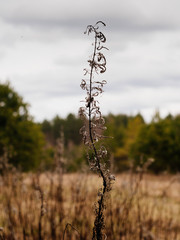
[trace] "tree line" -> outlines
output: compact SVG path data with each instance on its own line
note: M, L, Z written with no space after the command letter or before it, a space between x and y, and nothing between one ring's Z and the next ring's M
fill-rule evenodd
M58 145L57 143L59 138L63 142L64 150L62 153L64 160L64 167L66 171L75 171L86 168L87 164L86 154L79 131L82 125L80 118L73 114L69 114L65 119L57 115L51 120L45 120L40 123L36 123L30 115L28 109L28 104L24 102L22 97L17 93L9 83L0 84L0 156L7 154L10 162L15 166L20 168L25 171L40 169L49 169L53 168L55 161L55 157ZM134 116L130 116L123 114L114 115L112 114L105 116L107 130L105 130L103 134L108 137L103 141L109 153L108 157L111 159L113 170L118 172L127 170L133 168L142 167L145 163L151 159L149 170L156 173L163 172L176 172L180 171L180 115L175 116L169 115L162 119L157 111L149 124L145 122L142 115L138 114Z

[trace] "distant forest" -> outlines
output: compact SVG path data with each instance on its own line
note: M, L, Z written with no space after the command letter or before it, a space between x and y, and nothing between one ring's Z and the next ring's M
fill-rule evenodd
M57 116L51 120L45 120L40 123L34 122L32 117L28 114L28 104L24 102L21 96L13 89L9 83L0 84L0 155L1 161L5 156L13 165L25 171L34 170L48 170L53 169L57 156L58 151L64 161L64 168L65 172L83 171L87 169L86 149L82 142L82 138L79 131L83 124L77 115L70 114L65 118ZM130 116L123 114L114 115L110 114L104 117L107 129L101 134L108 136L99 144L104 144L108 150L108 157L111 161L111 169L116 172L126 171L130 169L141 169L149 163L148 171L156 173L165 172L175 173L180 171L180 115L174 116L170 114L162 119L157 111L149 124L145 122L142 115Z

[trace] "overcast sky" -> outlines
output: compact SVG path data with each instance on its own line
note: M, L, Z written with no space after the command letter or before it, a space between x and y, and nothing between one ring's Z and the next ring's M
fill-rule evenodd
M92 49L93 36L83 35L88 23L93 25L99 20L105 21L107 27L102 29L107 38L106 46L110 49L105 53L107 60L107 70L103 77L108 83L103 94L99 99L101 109L103 114L112 113L116 114L121 113L131 114L142 113L146 120L150 120L156 110L160 110L162 117L170 112L174 114L180 114L180 0L93 0L89 1L85 0L15 0L0 0L0 81L4 82L8 79L17 92L30 104L30 112L36 121L40 121L44 119L51 119L56 115L64 117L71 112L77 114L85 94L79 85L83 76L83 69L89 66L87 61Z

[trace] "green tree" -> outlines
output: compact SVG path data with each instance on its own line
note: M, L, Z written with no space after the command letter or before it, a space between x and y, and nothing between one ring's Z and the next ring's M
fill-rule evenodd
M9 160L12 164L16 166L20 166L24 170L29 170L34 168L38 166L41 160L42 149L44 142L44 138L39 126L33 122L32 117L28 113L28 104L24 102L22 97L11 87L10 83L6 83L4 84L0 83L0 154L2 155L6 151L8 155Z
M131 146L134 142L135 141L140 130L144 123L143 117L139 114L133 117L134 116L128 116L123 114L115 115L109 114L106 118L107 125L107 129L104 135L113 136L113 139L110 138L107 145L110 147L111 154L113 154L114 160L114 169L117 171L121 171L126 170L129 168L130 164L129 158L129 154Z
M126 132L125 142L124 147L128 153L128 155L132 144L135 142L140 131L140 130L145 123L143 117L142 118L141 114L137 114L136 116L132 117L129 118L128 121Z
M74 114L69 114L65 120L64 129L65 140L65 144L68 144L69 140L73 142L75 145L79 145L82 141L81 136L79 133L79 131L82 126L82 121L79 117L78 119Z
M69 142L73 142L76 145L78 145L82 142L81 137L79 133L79 131L82 126L82 120L74 115L75 114L70 114L64 119L60 118L58 115L51 120L50 122L46 120L43 121L41 125L42 130L46 136L47 141L53 145L57 144L56 143L56 139L60 137L60 132L63 131L64 135L65 142L65 146L67 146Z
M166 171L175 172L180 171L180 157L179 159L180 153L180 118L178 117L173 118L172 115L170 118L169 116L164 119L162 119L156 114L151 123L144 126L141 130L139 135L137 139L133 145L131 151L132 155L134 158L137 165L142 164L142 158L145 163L149 158L154 158L155 161L151 164L150 169L157 173L162 171Z
M117 115L110 114L105 118L106 122L107 130L105 131L105 135L109 136L113 136L113 138L109 138L109 140L107 140L107 144L111 149L111 151L115 152L117 148L121 148L124 146L125 142L125 131L127 127L128 121L128 117L125 115L121 114Z

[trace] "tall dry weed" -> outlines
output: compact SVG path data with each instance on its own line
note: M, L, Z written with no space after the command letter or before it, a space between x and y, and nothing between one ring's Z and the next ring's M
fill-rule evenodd
M84 69L85 73L84 74L85 78L81 82L81 88L86 91L85 106L80 108L79 112L80 118L84 121L84 125L79 132L82 134L84 143L88 148L88 159L90 167L92 171L97 173L102 179L102 187L98 191L98 199L94 206L95 218L93 230L93 240L102 240L106 236L104 231L105 225L104 215L104 211L106 207L106 200L107 196L111 189L111 184L116 178L110 174L109 165L107 154L107 150L99 141L106 137L103 134L103 130L105 130L104 123L104 119L102 115L97 97L103 92L103 87L107 82L104 80L95 80L95 74L103 74L106 70L106 58L103 52L104 49L108 50L104 45L106 41L106 37L99 29L100 25L102 26L106 26L104 22L99 21L94 25L88 25L85 33L89 34L93 33L94 35L93 52L91 57L88 61L89 65L89 69Z

